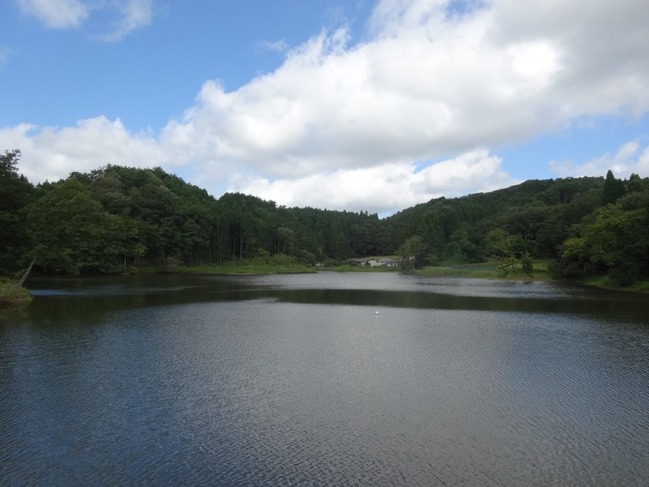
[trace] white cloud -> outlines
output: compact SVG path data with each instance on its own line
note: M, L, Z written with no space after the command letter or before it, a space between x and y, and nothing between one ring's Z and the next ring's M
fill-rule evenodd
M258 46L264 50L266 50L281 53L285 52L289 49L289 45L285 40L281 39L276 41L261 41Z
M45 24L48 28L57 29L79 28L88 21L91 15L101 12L117 12L118 18L110 27L110 32L98 36L101 40L112 41L118 41L131 32L150 24L153 15L152 0L17 0L22 11L34 17Z
M609 42L624 45L617 52L627 51L626 58L592 59L592 66L608 65L595 81L566 62L584 51L587 58L600 56L584 46L584 38L600 38L601 32L583 31L580 17L574 17L564 36L555 36L554 22L573 11L558 2L541 2L542 7L531 6L523 11L504 0L494 0L489 8L481 8L458 19L449 17L448 2L437 0L409 2L385 0L378 4L372 22L382 27L370 42L348 47L346 30L318 36L289 53L284 64L276 71L260 77L234 92L225 92L221 85L209 82L203 87L196 106L189 110L184 120L167 126L167 132L177 129L196 131L203 151L206 139L212 142L213 155L231 157L268 175L301 177L314 171L371 166L402 160L427 160L469 150L477 145L494 147L507 142L517 142L572 121L576 117L626 110L645 112L649 106L649 96L637 86L641 80L649 80L649 69L634 69L629 76L626 61L647 58L634 43L640 33L649 42L645 27L629 22L621 32L608 36ZM512 20L511 10L534 26L529 37L502 23ZM540 26L532 17L540 13L547 24ZM602 17L611 8L598 5ZM569 35L571 25L581 35Z
M149 134L131 134L123 125L120 120L111 121L103 116L80 121L74 127L56 128L48 127L42 128L27 124L23 124L7 129L0 129L0 147L19 148L23 154L20 166L21 172L32 182L54 181L66 177L73 171L84 172L93 170L111 163L116 164L134 166L140 165L148 167L160 164L170 165L158 144Z
M522 142L544 132L568 127L599 115L636 116L649 111L649 68L646 0L594 0L587 2L496 0L459 3L447 0L382 0L377 3L364 42L352 45L346 28L323 32L287 53L284 63L275 71L256 78L234 91L227 92L221 83L208 80L181 119L171 120L158 135L129 134L122 126L101 118L95 119L97 129L120 137L121 149L96 141L100 138L82 122L76 128L18 130L26 143L61 166L59 174L81 161L89 168L91 160L134 163L144 161L169 167L182 164L198 184L217 194L226 189L244 190L288 204L340 207L399 209L434 196L492 189L513 183L493 154L501 144ZM142 26L149 20L151 3L130 1L122 5L138 6L125 25ZM22 161L42 166L44 157L33 163L25 149ZM60 141L70 142L69 132L75 133L77 147ZM444 162L422 166L421 162L440 160ZM574 170L590 171L584 164Z
M306 206L344 210L370 210L382 213L388 213L442 196L457 196L470 193L482 192L518 183L501 169L501 159L491 155L485 149L477 149L454 158L434 163L419 171L413 162L388 163L378 166L356 169L344 169L314 174L294 179L280 179L272 182L263 178L255 178L250 181L241 181L233 190L260 196L286 206Z
M33 16L50 28L56 29L77 28L86 21L90 14L90 5L82 0L18 0L18 3L23 12Z
M114 24L111 31L104 35L100 36L101 39L113 42L121 40L125 36L134 31L144 27L150 24L153 16L152 0L129 0L125 1L118 1L115 6L121 16Z
M549 162L551 170L561 177L590 176L604 176L609 169L619 178L627 178L633 173L640 175L642 177L649 177L649 147L642 148L638 140L633 140L621 146L616 153L612 154L607 153L601 156L581 164L576 164L571 160Z

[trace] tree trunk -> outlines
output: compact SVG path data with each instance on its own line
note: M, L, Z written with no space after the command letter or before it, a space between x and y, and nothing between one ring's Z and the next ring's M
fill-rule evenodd
M35 264L37 256L38 251L36 251L33 258L28 267L20 279L17 284L18 287L22 287L24 283L31 271L34 264Z

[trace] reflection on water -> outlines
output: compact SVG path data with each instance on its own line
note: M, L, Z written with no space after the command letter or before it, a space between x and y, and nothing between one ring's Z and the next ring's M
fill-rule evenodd
M649 440L649 309L642 298L542 283L422 278L392 274L322 274L313 275L248 277L148 276L81 281L34 281L35 299L31 306L0 313L0 485L278 485L647 485Z
M599 319L606 317L616 320L627 319L640 323L648 314L645 296L608 292L581 287L538 282L499 281L459 278L428 278L389 273L353 274L319 273L319 274L263 276L207 276L149 275L96 279L42 279L29 282L35 301L25 310L33 321L79 321L85 323L93 316L99 317L112 310L203 302L269 299L295 303L356 305L407 308L529 312L596 315ZM0 322L9 321L5 313L0 313Z

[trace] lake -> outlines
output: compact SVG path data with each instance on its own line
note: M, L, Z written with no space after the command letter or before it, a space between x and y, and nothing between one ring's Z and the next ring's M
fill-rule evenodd
M646 296L602 291L569 285L414 276L395 273L323 273L319 274L241 277L194 275L151 275L88 279L33 279L29 284L35 297L30 306L0 311L0 485L192 485L244 485L637 486L649 486L649 304Z

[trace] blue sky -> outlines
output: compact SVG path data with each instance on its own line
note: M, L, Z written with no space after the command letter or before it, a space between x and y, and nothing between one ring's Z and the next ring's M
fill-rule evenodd
M449 197L500 188L525 180L605 174L610 167L620 178L635 173L649 177L649 56L649 4L644 0L576 0L572 2L501 0L243 0L237 3L208 0L8 0L0 3L3 30L0 36L0 150L21 149L20 169L33 183L64 178L72 171L89 171L110 163L141 167L159 166L219 196L227 191L240 191L287 205L390 213L439 196Z

